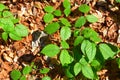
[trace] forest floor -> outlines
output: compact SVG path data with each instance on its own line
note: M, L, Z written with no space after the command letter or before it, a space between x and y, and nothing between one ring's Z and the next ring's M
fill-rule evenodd
M61 67L56 65L57 61L56 58L54 58L48 62L46 62L46 57L42 55L40 55L40 51L42 47L40 45L34 46L31 45L35 42L34 41L35 37L37 39L41 35L40 32L44 30L45 24L43 20L43 17L45 13L44 11L44 7L47 5L51 5L55 8L60 8L62 0L9 0L0 0L0 3L2 3L9 7L10 11L14 14L14 16L20 19L20 23L24 24L29 30L29 35L21 40L19 41L14 41L9 39L7 43L5 43L0 37L0 80L10 80L10 75L9 75L12 70L17 69L21 70L25 65L30 65L32 61L33 62L41 68L44 67L49 67L50 64L54 64L55 65L48 75L54 80L65 80L65 78L61 71ZM91 24L89 24L89 26L99 33L100 37L102 38L103 42L107 42L118 46L119 48L120 46L120 11L119 9L120 5L113 2L114 0L70 0L71 2L72 7L72 11L73 11L77 8L75 5L75 4L80 5L84 3L88 4L89 5L91 9L90 13L93 14L99 19L98 22ZM107 68L100 71L99 74L101 80L120 80L120 71L114 62L115 61L112 61L107 63L108 67ZM45 75L41 75L39 72L35 71L28 76L28 80L31 80L31 77L33 78L32 80L41 80L41 78ZM58 39L59 41L59 37L57 33L55 34L50 36L49 38L51 41L52 42L57 42ZM74 17L69 17L70 22L73 23L74 23L74 21L78 16Z

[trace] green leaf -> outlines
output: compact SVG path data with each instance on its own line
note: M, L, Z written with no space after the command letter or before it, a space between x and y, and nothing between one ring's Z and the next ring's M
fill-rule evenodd
M96 45L88 40L84 40L81 45L81 49L84 55L86 55L89 60L90 63L94 58L96 54Z
M85 38L89 38L91 40L95 42L100 42L101 40L101 39L98 34L97 32L90 28L84 28L86 29L82 30L82 34Z
M20 40L23 39L19 36L18 35L16 31L12 31L14 32L9 33L10 38L14 40Z
M18 36L23 37L27 36L28 35L28 31L27 27L21 24L17 24L15 28L16 33L17 31Z
M60 18L61 23L66 26L71 26L70 22L65 18Z
M90 38L92 35L92 33L91 28L84 28L82 31L82 35L86 38Z
M0 19L0 30L2 28L3 30L4 25L1 21Z
M2 17L2 11L0 11L0 17Z
M19 22L19 19L16 19L10 11L3 11L2 15L4 16L2 17L9 19L10 20L15 24Z
M56 10L52 13L56 16L61 16L62 14L60 10Z
M53 80L48 76L46 76L41 79L43 80Z
M113 57L116 53L112 51L112 50L107 44L103 43L101 43L100 45L99 43L99 48L101 53L104 58L104 59L113 58Z
M84 13L88 13L90 11L90 7L86 4L82 4L81 6L80 4L79 11L80 11Z
M56 55L60 52L60 48L57 46L53 44L49 44L43 48L41 52L42 53L46 55L47 56L52 57Z
M92 69L90 65L85 65L83 66L82 67L82 72L84 76L90 79L94 79L94 74Z
M74 72L75 76L79 74L82 68L82 66L78 61L74 66Z
M7 41L8 37L8 33L4 32L2 34L2 39L5 41Z
M75 27L78 27L79 28L83 26L86 22L86 18L83 16L82 16L78 18L75 23Z
M74 33L74 37L75 37L79 36L80 32L80 30L76 30L78 29L74 30L73 35Z
M89 41L88 40L84 40L81 45L81 50L84 55L86 55L86 48L88 42L89 44Z
M42 68L41 70L40 68L40 73L45 74L46 74L51 70L48 68Z
M44 22L47 23L51 22L52 21L54 17L53 14L49 13L46 13L43 18Z
M46 12L51 13L55 10L54 9L52 6L46 6L44 9Z
M49 34L52 34L56 32L58 29L59 31L60 25L56 22L54 22L49 24L45 27L45 31Z
M71 63L72 63L73 59L70 55L67 50L62 50L60 56L60 61L62 65L62 66L66 66Z
M4 5L0 3L0 11L4 11L2 10L6 9L5 5Z
M3 11L3 17L9 17L13 18L13 14L9 11Z
M88 21L88 22L93 23L98 21L98 18L96 16L92 15L87 15L86 18Z
M11 79L14 80L18 80L21 76L21 72L18 70L12 70L12 72L10 74Z
M4 31L8 32L8 33L12 31L14 31L14 25L12 21L8 18L9 19L5 18L1 18L0 20L0 24L3 25L2 27Z
M25 66L23 69L22 73L25 75L29 74L32 70L32 67L30 66Z
M91 62L91 66L98 67L101 65L99 61L98 60L94 60Z
M69 44L65 41L61 41L61 44L62 48L67 49L69 48Z
M116 58L116 61L118 65L119 70L120 68L120 58Z
M22 77L21 76L20 80L27 80L25 76L23 74Z
M69 16L70 12L71 14L71 9L70 8L66 8L64 11L64 13L66 17Z
M13 18L10 20L15 24L19 22L19 19Z
M116 54L119 53L119 49L118 46L113 45L109 43L106 44L112 49L112 51L116 53Z
M120 0L114 0L118 3L120 3Z
M71 8L70 1L68 0L64 0L63 5L64 8L69 8L70 9Z
M80 44L81 42L82 44L83 38L84 40L83 36L77 36L77 37L74 42L74 46L76 46Z
M92 29L91 30L92 34L90 39L95 42L101 42L101 38L100 38L98 33Z
M93 61L94 57L95 59L96 51L96 45L94 43L90 42L89 41L86 47L86 54L89 60L89 62Z
M88 63L85 58L83 55L79 62L82 66L84 66L88 65Z
M60 31L60 36L63 41L64 41L70 38L71 34L71 32L70 28L65 26L66 27L62 27Z

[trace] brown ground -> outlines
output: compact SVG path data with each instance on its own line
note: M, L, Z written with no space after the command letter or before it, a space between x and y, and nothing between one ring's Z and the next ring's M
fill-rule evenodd
M65 78L61 71L61 67L57 66L58 61L55 58L50 61L47 61L46 63L46 58L38 53L41 50L42 46L38 45L37 47L33 47L32 45L33 37L35 37L31 34L35 31L37 31L39 37L39 32L44 30L45 23L44 23L42 19L44 15L45 14L43 8L47 5L51 5L55 7L53 8L60 8L61 2L64 0L9 0L11 1L4 0L0 0L1 3L3 3L10 8L10 10L16 17L20 18L20 23L24 24L25 25L29 28L29 35L21 40L22 41L16 41L8 40L8 42L6 44L1 38L0 41L0 80L10 80L9 74L13 69L17 69L21 70L24 65L27 65L31 63L31 62L35 62L35 64L39 66L39 68L45 67L49 67L50 64L54 65L55 68L48 74L52 79L57 80L65 80ZM92 24L88 25L99 33L101 38L102 38L103 42L107 42L120 46L120 40L119 36L120 32L119 27L120 29L120 13L119 9L120 5L114 3L114 0L71 0L72 7L72 11L75 12L77 7L75 4L79 5L83 3L88 3L91 8L90 14L91 13L97 16L99 20L97 23ZM120 80L120 70L119 70L114 62L115 61L111 61L106 64L107 65L107 69L105 69L101 70L98 74L100 75L101 80ZM33 79L31 80L35 80L37 78L40 80L45 75L42 75L36 71L34 71L28 76L28 80L30 80L31 76ZM54 43L55 42L59 42L59 38L58 33L55 34L49 37L50 41ZM75 17L70 16L69 19L71 23L75 23L74 22L78 16L78 15L73 16Z

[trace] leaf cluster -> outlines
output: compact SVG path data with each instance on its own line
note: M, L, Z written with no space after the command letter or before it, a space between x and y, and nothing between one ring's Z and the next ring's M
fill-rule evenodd
M26 79L26 75L28 75L32 70L32 66L25 66L22 71L16 70L12 70L12 72L10 74L11 79L14 80L28 80Z
M37 69L37 67L34 63L33 61L30 66L25 66L22 70L22 71L15 69L17 70L13 70L10 72L10 76L12 80L27 80L27 75L28 75L34 70L39 70L40 73L45 75L46 74L51 70L49 68L45 68ZM52 79L48 76L46 76L41 79L43 80L47 80L45 79L50 80Z
M107 43L103 43L98 33L94 30L88 27L83 27L87 22L92 23L97 22L98 20L98 18L92 14L89 14L90 8L87 4L83 4L79 6L78 10L85 15L79 17L75 22L75 24L71 24L67 18L58 18L58 20L57 22L53 22L52 20L45 21L48 20L44 18L44 20L46 24L45 30L49 35L53 34L57 31L61 32L60 33L61 43L60 41L60 46L53 44L49 44L44 47L41 52L43 54L49 57L53 57L59 54L59 57L58 55L61 64L64 69L65 75L69 78L70 78L74 79L77 75L82 74L83 74L83 76L89 79L99 79L98 74L97 76L97 71L103 68L106 60L113 59L114 59L114 56L118 53L119 49L119 48L113 45ZM64 0L63 5L64 9L65 7L64 13L66 16L66 17L70 14L67 14L71 11L66 12L67 10L71 8L69 0ZM52 6L49 6L51 9L50 11L46 9L47 7L48 9L48 5L46 8L45 6L45 12L46 10L47 14L53 15L54 11ZM72 37L72 43L69 43L69 41ZM119 63L120 63L120 59L115 60ZM73 28L74 26L74 30L72 30ZM52 19L54 18L53 16Z
M23 36L24 37L28 35L28 29L26 28L27 27L21 24L19 24L19 19L16 19L6 6L2 4L0 4L0 29L4 30L3 31L2 34L2 38L4 41L8 41L7 40L9 37L14 40L21 40Z

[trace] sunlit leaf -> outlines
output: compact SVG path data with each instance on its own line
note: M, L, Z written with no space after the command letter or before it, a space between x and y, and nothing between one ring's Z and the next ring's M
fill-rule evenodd
M86 18L88 21L88 22L93 23L98 21L98 18L96 16L92 15L87 15Z
M3 17L12 17L13 19L13 14L9 11L3 11Z
M49 24L45 27L45 31L49 34L52 34L56 32L60 27L60 25L56 22L54 22Z
M62 65L62 66L66 66L72 62L73 60L73 59L70 55L67 50L62 50L60 56L60 61Z
M64 41L70 38L71 34L71 32L70 28L65 26L66 27L62 27L60 31L60 36L63 41Z
M8 37L8 33L4 32L2 34L2 39L5 41L7 41Z
M25 75L29 74L32 70L32 67L30 66L25 66L23 69L22 73Z
M65 18L60 18L61 23L66 26L71 26L70 22Z
M82 4L81 6L80 4L79 11L80 11L84 13L88 13L90 11L90 7L86 4Z
M44 22L48 23L52 21L54 17L53 14L49 13L46 13L43 18Z
M61 16L62 14L60 10L56 10L52 13L56 16Z
M83 26L86 22L86 18L83 16L82 16L78 18L75 23L75 27L79 27L79 28Z
M92 69L90 65L84 65L86 66L82 66L82 72L84 76L90 79L94 79L94 74Z
M10 78L11 76L12 80L18 80L20 78L21 74L22 73L18 70L12 70L11 74L10 72Z
M17 24L15 28L15 30L19 36L24 37L28 35L28 28L25 26L21 24Z
M51 13L54 11L54 7L50 6L46 6L44 9L46 12Z
M61 44L62 48L67 49L69 48L69 44L65 41L61 41Z
M74 46L76 46L80 44L83 40L84 38L81 36L77 36L75 40L74 41Z
M13 22L9 19L5 18L1 18L0 20L0 24L3 25L2 27L4 31L9 32L14 31L14 26Z
M112 51L112 50L107 44L103 43L101 43L100 45L99 43L99 48L101 53L104 58L105 59L112 58L116 53Z
M2 11L6 8L5 5L4 5L0 3L0 11Z
M52 44L50 44L46 45L42 50L41 53L45 54L47 56L52 57L56 55L60 52L60 48L56 45Z
M41 70L40 68L40 73L45 74L46 74L51 70L48 68L42 68Z
M82 66L78 61L74 66L74 74L77 75L79 74L82 68Z
M24 75L19 79L22 80L26 80L26 77Z
M63 3L63 7L65 8L69 8L70 9L71 8L70 1L68 0L64 0Z
M46 76L41 79L43 80L53 80L48 76Z
M64 10L64 13L66 17L69 16L70 12L71 14L71 9L67 8Z
M12 31L14 32L9 33L10 38L14 40L20 40L23 39L19 36L18 35L16 31Z

